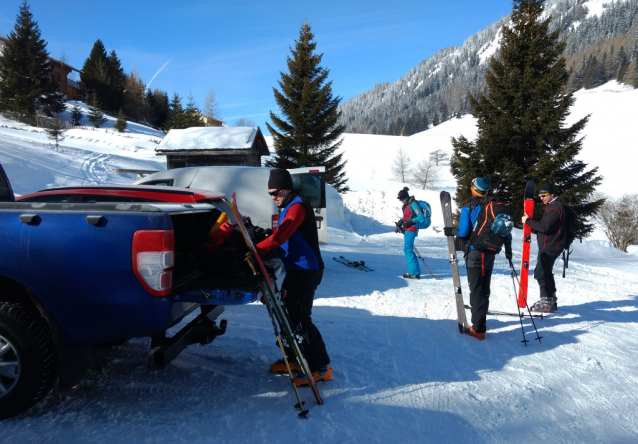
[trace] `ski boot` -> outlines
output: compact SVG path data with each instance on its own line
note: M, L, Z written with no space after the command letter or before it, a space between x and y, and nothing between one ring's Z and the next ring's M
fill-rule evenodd
M472 327L471 327L465 332L468 334L478 339L479 340L485 340L485 333L478 333L474 331Z
M409 273L405 273L402 277L406 279L420 279L420 275L413 275L408 272Z
M270 371L273 373L287 373L288 371L284 359L279 359L270 365ZM297 362L293 360L288 360L291 371L301 371L301 369Z
M312 376L315 382L324 381L328 381L332 380L332 370L330 366L326 366L318 370L319 371L312 372ZM304 374L301 373L294 377L294 384L298 387L308 386L309 384Z
M530 308L531 312L546 313L554 313L557 309L557 299L554 295L554 297L541 297L541 299L533 304Z

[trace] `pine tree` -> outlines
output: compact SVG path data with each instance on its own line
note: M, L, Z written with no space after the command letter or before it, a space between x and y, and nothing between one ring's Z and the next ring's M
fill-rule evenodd
M82 69L80 73L81 85L85 96L91 100L93 93L95 93L99 102L104 104L104 100L108 93L108 63L106 49L99 38L94 44L89 56L85 61Z
M104 100L104 108L108 111L114 113L124 106L124 92L126 88L127 78L117 54L113 49L107 59L107 71L108 95ZM143 86L141 90L143 91Z
M91 108L86 118L92 123L95 128L100 128L102 124L104 124L107 120L102 112L100 104L97 95L97 94L94 90L91 95Z
M53 70L46 47L46 42L42 39L38 24L34 20L26 0L21 7L14 28L11 32L0 56L0 109L11 111L22 114L33 115L40 111L50 116L64 110L63 96L59 91L59 83L53 76Z
M181 99L178 94L179 93L175 93L169 107L168 117L163 126L164 130L167 131L171 129L182 129L186 128L185 123L186 125L185 113L181 103Z
M78 102L76 101L72 107L71 110L70 117L71 115L71 120L74 125L81 125L83 116L83 112L82 108Z
M157 88L153 92L153 98L154 106L153 110L154 116L154 126L159 128L163 128L165 124L169 117L170 105L169 106L168 93Z
M200 114L194 99L191 93L189 92L188 102L184 114L185 128L194 127L202 127L206 125Z
M487 95L479 94L478 99L471 97L472 113L478 120L478 137L472 143L462 136L452 139L454 149L450 167L458 185L455 199L459 207L471 199L470 185L473 178L491 175L493 192L513 205L515 222L521 219L523 207L524 188L528 179L534 179L538 185L544 182L554 183L563 203L573 206L578 214L586 217L592 215L603 201L588 202L588 198L602 179L595 168L587 171L587 165L576 159L583 142L577 137L588 121L588 116L569 126L564 126L564 121L574 100L572 93L567 93L565 88L568 78L563 52L565 44L559 40L559 30L549 33L549 20L539 20L544 7L544 0L514 0L511 29L504 25L500 59L492 57L486 76ZM585 223L580 234L585 236L593 230L592 225ZM534 216L540 219L544 207L538 204Z
M121 133L125 131L127 127L127 122L124 114L122 109L118 110L117 119L113 126L117 131Z
M344 170L345 162L342 158L344 153L336 153L342 143L341 136L346 126L338 124L340 113L337 108L342 98L332 96L332 81L326 82L330 70L319 67L323 54L315 54L316 43L310 26L307 21L302 26L294 49L290 48L292 57L287 57L288 73L281 73L281 78L278 82L281 91L273 88L275 100L284 118L279 117L271 111L270 115L273 125L266 124L273 138L276 155L275 160L266 162L267 166L279 168L294 168L304 166L326 166L326 182L330 184L339 192L349 192Z
M59 150L59 143L63 141L65 137L64 134L65 129L63 124L58 117L56 118L50 127L45 129L47 136L51 139L55 141L56 151L57 153Z
M86 59L80 74L81 82L83 88L86 95L90 97L93 91L97 94L98 101L102 104L104 110L114 113L120 108L124 106L124 93L127 77L122 68L116 53L114 49L109 56L102 42L98 39L95 43L88 58Z

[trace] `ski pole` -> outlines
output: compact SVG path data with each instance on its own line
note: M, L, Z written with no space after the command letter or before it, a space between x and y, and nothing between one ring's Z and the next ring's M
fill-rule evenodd
M542 343L541 338L542 338L539 334L536 327L531 311L527 302L527 296L526 294L522 296L524 296L528 312L537 336L536 340L539 340L539 343ZM511 259L508 259L510 265L510 269L512 274L516 281L520 290L520 283L518 279L518 276L515 270L512 262Z
M423 257L415 246L413 246L413 250L417 256L418 257L419 257L434 279L438 279L436 277L430 268L425 261Z
M529 342L526 338L523 324L523 320L524 314L520 313L520 308L517 303L516 303L518 314L522 332L524 345L527 346L527 342ZM516 293L517 295L515 280L514 281L515 271L511 265L510 264L510 270L512 279L512 283L514 291L515 299L516 299ZM517 302L516 300L514 301ZM511 264L511 260L510 263Z
M271 302L266 298L266 306L273 326L274 332L286 366L287 371L295 393L298 402L295 406L295 408L299 408L301 411L298 416L304 418L306 417L309 412L304 406L305 402L301 400L297 387L294 382L294 378L292 372L282 341L280 333L271 306L270 307ZM250 258L248 256L245 260L253 271L253 275L257 275L257 272Z

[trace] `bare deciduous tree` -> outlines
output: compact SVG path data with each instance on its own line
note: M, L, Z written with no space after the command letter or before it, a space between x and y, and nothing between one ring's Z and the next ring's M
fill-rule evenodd
M444 151L442 149L438 149L430 153L430 159L435 162L435 165L438 166L440 162L441 162L445 161L449 159L449 155Z
M234 125L236 127L253 127L255 126L255 122L251 119L244 116L240 116L242 117L237 118Z
M600 208L595 218L601 224L605 234L614 247L626 252L630 245L638 244L638 194L626 194L619 198L607 198L605 202Z
M422 160L415 168L413 174L414 175L413 179L414 183L424 189L435 189L440 176L440 173L435 164L432 158L426 160Z
M391 171L395 179L401 182L405 183L408 181L412 171L410 167L410 159L404 151L400 147L391 167Z
M213 89L214 88L210 88L205 98L202 113L204 116L210 119L214 119L221 120L221 113L216 99L216 95Z

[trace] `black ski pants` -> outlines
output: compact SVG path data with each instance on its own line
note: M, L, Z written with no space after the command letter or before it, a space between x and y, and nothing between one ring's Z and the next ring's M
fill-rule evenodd
M486 333L486 318L489 307L489 301L491 277L495 259L495 255L488 253L481 253L480 251L471 249L466 258L466 265L468 282L470 290L470 299L472 318L472 328L476 333Z
M287 270L282 286L282 292L283 302L288 313L291 327L294 333L299 333L304 338L302 343L304 355L312 372L316 371L323 367L327 366L330 362L323 339L318 329L312 322L311 316L315 291L322 279L323 270ZM287 350L289 356L295 355Z
M556 293L555 278L554 280L553 269L556 259L561 255L553 251L539 250L538 261L535 269L534 276L538 283L540 288L540 294L541 298L554 297Z

